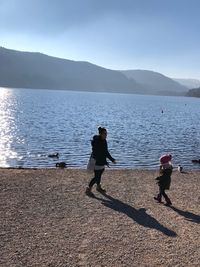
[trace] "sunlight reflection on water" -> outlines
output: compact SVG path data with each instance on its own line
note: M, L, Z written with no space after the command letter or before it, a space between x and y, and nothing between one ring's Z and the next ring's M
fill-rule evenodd
M17 152L12 147L13 140L13 136L12 132L14 131L15 125L15 118L13 115L13 108L11 103L13 102L12 96L14 91L3 88L1 88L0 91L0 164L2 167L6 167L10 166L10 165L6 159L10 159L10 161L15 160L18 156Z
M158 167L158 157L165 152L172 153L175 165L180 164L187 168L199 168L200 165L191 164L191 159L200 158L200 110L199 99L194 98L178 97L144 96L136 95L78 92L22 89L10 89L0 88L0 167L14 166L33 167L54 167L57 161L66 161L71 167L85 168L91 150L90 141L99 124L108 128L108 142L111 154L116 158L118 163L114 168L139 168L154 169ZM60 158L48 158L49 153L60 152Z

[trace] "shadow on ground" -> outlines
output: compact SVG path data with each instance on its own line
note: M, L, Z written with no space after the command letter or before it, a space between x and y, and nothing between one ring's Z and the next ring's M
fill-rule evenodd
M159 231L168 236L175 237L177 236L176 232L173 231L167 228L161 224L154 218L150 215L146 213L146 209L144 208L137 209L127 204L104 193L102 195L106 198L101 198L97 197L94 195L93 197L98 200L102 202L103 205L114 210L125 214L132 219L137 223L145 227L155 229Z
M170 208L176 212L180 215L184 217L188 220L192 222L194 222L200 224L200 215L198 215L188 211L184 211L172 206Z

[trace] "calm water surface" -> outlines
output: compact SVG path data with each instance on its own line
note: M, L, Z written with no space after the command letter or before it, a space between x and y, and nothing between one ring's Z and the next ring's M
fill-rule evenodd
M186 169L199 169L200 165L191 164L191 159L200 158L200 99L196 98L151 96L120 94L41 90L19 89L8 89L0 88L0 167L10 166L15 167L54 167L56 162L64 161L72 167L85 168L91 150L90 141L100 124L108 129L108 143L110 152L117 160L117 165L113 168L135 168L154 169L158 167L158 159L161 154L167 152L172 153L174 165L182 164ZM60 159L49 158L48 155L59 151Z

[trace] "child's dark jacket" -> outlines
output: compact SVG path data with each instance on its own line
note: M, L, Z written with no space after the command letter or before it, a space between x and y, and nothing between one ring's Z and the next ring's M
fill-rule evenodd
M158 180L158 185L163 189L170 189L171 180L172 168L170 169L166 169L161 171L161 175L160 176L155 179Z

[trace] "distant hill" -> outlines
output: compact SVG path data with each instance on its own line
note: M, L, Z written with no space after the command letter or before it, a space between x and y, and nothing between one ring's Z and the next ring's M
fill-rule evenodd
M0 87L26 88L43 89L57 89L79 91L107 92L128 93L150 94L159 95L184 95L189 89L181 85L177 82L159 73L146 70L134 70L120 71L107 69L87 62L75 61L53 57L41 53L23 52L7 49L0 46Z
M177 79L173 78L173 80L177 82L190 89L196 88L200 87L200 80L194 79Z
M84 91L112 92L131 93L139 93L141 88L133 79L129 79L123 74L116 71L103 68L87 62L79 62L48 56L40 53L22 52L1 48L0 49L0 86L19 88L33 88L56 89Z
M198 88L191 89L187 92L186 96L195 97L200 97L200 87Z
M124 74L129 78L133 79L143 87L143 90L147 90L145 91L150 92L153 94L166 95L185 95L188 90L188 88L184 86L170 78L167 77L162 74L155 72L147 70L126 70L124 71L120 71Z

